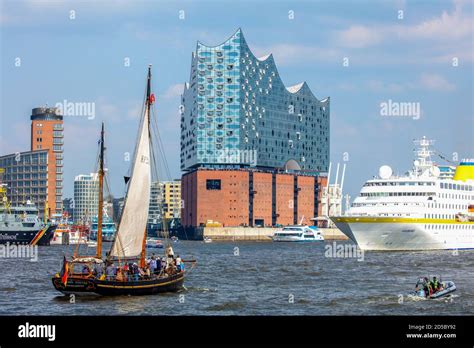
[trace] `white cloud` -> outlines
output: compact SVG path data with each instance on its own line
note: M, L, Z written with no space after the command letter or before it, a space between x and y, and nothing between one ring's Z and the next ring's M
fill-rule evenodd
M177 83L179 84L175 84L168 87L161 97L164 99L172 99L181 96L184 90L184 84L182 83Z
M421 87L426 89L438 91L450 91L455 90L456 86L448 81L442 76L438 74L422 74L420 78L419 83Z
M409 88L413 88L413 84L409 83L404 84L400 83L391 83L393 82L388 83L378 80L369 80L367 84L368 88L373 91L380 92L398 93L404 91L404 90Z
M333 61L342 57L340 53L336 50L331 48L310 46L295 44L289 44L286 43L282 44L278 44L271 46L260 47L258 46L253 46L252 51L258 58L272 53L277 66L292 64L307 61Z
M374 80L374 79L364 82L364 86L354 88L354 90L363 89L368 88L371 92L386 93L401 93L405 91L424 91L428 90L433 91L442 91L449 92L456 89L456 85L448 81L441 75L434 73L422 73L415 81L403 82L387 82L380 80Z
M404 28L402 26L398 31L401 38L410 39L422 38L436 40L454 40L463 38L472 35L473 31L473 18L464 14L462 10L463 4L462 2L454 2L455 7L451 14L445 11L440 15L442 16L430 20L424 21L422 23Z
M112 103L105 98L106 97L100 96L102 97L97 98L96 107L97 111L97 115L96 115L99 119L112 121L117 120L120 118L120 109L116 104Z
M376 45L391 40L397 39L405 41L424 40L431 40L439 42L452 43L455 47L454 43L472 37L473 29L473 17L463 11L464 2L460 1L454 1L454 9L450 12L444 11L437 17L425 20L417 24L408 25L402 21L397 25L379 25L371 27L363 25L352 25L347 29L336 32L334 36L336 43L343 47L354 48L362 48Z
M382 41L383 37L380 31L376 30L376 28L370 28L365 26L359 25L355 25L346 30L341 31L336 34L336 39L339 44L345 47L354 48L362 48L380 43Z

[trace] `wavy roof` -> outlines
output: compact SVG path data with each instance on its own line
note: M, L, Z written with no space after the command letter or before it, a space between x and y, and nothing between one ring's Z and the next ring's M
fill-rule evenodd
M238 33L240 33L241 45L245 45L252 56L257 60L261 62L267 62L272 65L276 73L276 76L283 86L285 86L287 92L291 94L295 94L302 93L305 91L309 92L316 100L323 104L329 102L330 98L328 97L321 100L316 97L305 81L299 83L291 86L286 87L283 81L280 76L272 54L268 54L259 58L254 55L254 54L247 44L245 39L241 28L238 28L233 34L220 44L216 45L208 45L204 44L200 41L197 42L197 46L201 45L210 48L214 48L222 45L226 43L235 38Z

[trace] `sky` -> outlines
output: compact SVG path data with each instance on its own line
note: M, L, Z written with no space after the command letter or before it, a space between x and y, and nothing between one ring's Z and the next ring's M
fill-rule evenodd
M435 150L453 161L474 157L473 80L474 74L473 5L471 1L234 1L156 1L146 0L64 1L0 0L0 47L1 51L0 118L0 155L29 150L31 108L44 105L53 106L64 101L90 103L95 106L95 116L65 116L64 175L64 197L72 197L74 176L94 171L101 122L105 121L109 177L112 195L119 197L126 192L122 178L128 170L127 152L132 154L144 92L147 65L152 64L156 114L170 172L168 179L180 177L180 142L179 105L184 83L189 80L191 56L198 40L208 45L217 45L224 41L240 27L251 50L258 56L272 53L284 83L289 86L305 80L317 98L331 97L330 126L330 155L333 165L346 163L344 191L354 199L365 181L376 175L381 165L390 165L396 173L402 174L412 167L414 139L424 136L435 140ZM414 107L401 116L394 108L407 104ZM389 106L389 113L382 111L382 105ZM435 156L435 162L445 163Z

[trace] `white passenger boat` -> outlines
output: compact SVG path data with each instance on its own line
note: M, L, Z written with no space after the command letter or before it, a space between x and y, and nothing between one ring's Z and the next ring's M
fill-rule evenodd
M155 249L160 249L164 248L164 246L161 240L156 238L150 238L146 240L146 248Z
M75 245L80 244L87 245L88 243L88 239L86 235L81 232L80 230L76 230L72 231L72 229L69 233L69 245Z
M431 141L424 137L414 143L420 147L415 152L418 158L414 162L413 169L403 176L394 175L390 166L381 166L378 177L367 181L345 215L330 217L339 229L357 244L363 250L383 250L387 251L406 250L467 249L474 249L474 160L470 159L463 160L455 170L454 175L448 175L442 170L446 167L435 165L431 160Z
M274 242L307 242L324 241L324 238L321 233L317 228L311 228L307 226L286 226L282 230L275 232L272 238Z

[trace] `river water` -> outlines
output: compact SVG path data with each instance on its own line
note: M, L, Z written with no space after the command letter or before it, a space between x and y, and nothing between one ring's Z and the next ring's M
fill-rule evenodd
M351 257L330 257L329 249L334 247L333 242L310 243L222 242L205 243L198 241L180 241L173 245L176 253L185 259L196 258L197 264L184 281L186 289L181 292L140 297L76 297L74 303L54 289L51 282L51 276L60 270L64 252L71 256L74 246L46 246L38 248L38 262L32 262L26 259L0 259L2 271L0 278L0 315L7 315L430 315L472 315L474 311L474 251L386 252L366 252L363 256L355 254ZM446 298L431 301L408 296L419 276L441 276L443 280L454 280L458 290ZM337 242L345 245L350 242Z

